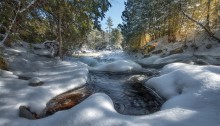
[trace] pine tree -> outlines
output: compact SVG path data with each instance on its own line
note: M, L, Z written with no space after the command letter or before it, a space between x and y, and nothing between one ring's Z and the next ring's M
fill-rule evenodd
M107 29L106 27L108 34L108 41L111 46L111 34L112 30L113 22L110 16L109 18L108 16L106 24L107 25Z

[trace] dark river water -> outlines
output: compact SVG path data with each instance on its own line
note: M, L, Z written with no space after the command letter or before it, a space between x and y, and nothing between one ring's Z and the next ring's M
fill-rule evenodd
M150 114L159 110L160 110L161 106L164 102L165 100L159 96L156 92L151 89L144 86L143 87L143 82L147 80L149 78L154 75L149 76L149 73L142 72L138 73L139 72L133 73L112 73L104 72L90 71L89 76L88 86L92 89L93 93L100 92L107 94L112 100L115 108L119 113L127 115L143 115Z

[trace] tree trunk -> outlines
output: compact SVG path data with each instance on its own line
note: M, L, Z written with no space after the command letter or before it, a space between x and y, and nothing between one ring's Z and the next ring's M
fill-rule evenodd
M208 30L210 31L210 8L211 0L208 0L207 5L207 14L206 21L206 25L205 25Z
M17 19L17 18L19 11L17 11L14 18L9 26L9 27L6 32L6 34L3 39L1 43L4 45L11 45L6 43L9 41L7 41L11 33L12 27L14 26L15 22Z
M220 43L220 38L219 38L213 35L215 34L211 32L212 31L207 28L202 24L191 17L189 15L185 14L183 10L181 10L183 15L193 22L195 23L204 29L208 34L208 35L216 40Z

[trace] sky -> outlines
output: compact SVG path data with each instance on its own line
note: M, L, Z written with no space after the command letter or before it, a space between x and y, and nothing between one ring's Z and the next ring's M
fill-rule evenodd
M124 11L125 5L124 7L124 2L128 0L110 0L112 6L113 7L109 8L108 12L106 12L106 14L105 18L101 21L102 28L104 31L107 26L106 25L106 21L108 17L111 17L113 21L113 28L116 28L119 23L122 23L121 14L122 16L122 11Z

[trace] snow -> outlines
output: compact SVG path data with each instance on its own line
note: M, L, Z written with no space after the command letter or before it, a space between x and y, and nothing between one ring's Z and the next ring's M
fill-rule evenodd
M79 61L84 63L88 65L89 66L96 66L98 63L97 59L95 59L92 57L81 57L77 58L71 57L65 57L66 62L67 61L74 62Z
M109 63L104 64L96 67L91 70L95 70L100 71L117 72L122 72L131 71L136 70L134 71L140 70L143 68L138 64L130 60L119 60L117 61L116 61Z
M188 54L172 54L174 55L170 55L166 57L161 57L157 55L153 55L153 56L141 59L138 60L139 63L146 66L149 65L156 65L163 64L167 64L175 62L189 62L193 60L194 59L192 55Z
M7 78L18 78L18 76L14 75L12 72L3 70L0 69L0 77Z
M217 126L220 121L220 116L218 115L220 112L220 101L218 100L220 97L220 67L216 66L203 66L189 65L181 63L174 63L168 65L164 67L161 73L162 75L158 77L153 78L146 82L146 86L152 87L163 96L168 99L162 107L162 111L171 109L180 108L186 110L194 111L195 115L191 115L190 120L192 120L194 124L192 125L210 125ZM203 119L206 119L205 123Z
M64 61L62 62L58 60L40 57L32 53L31 52L28 56L25 52L25 48L18 48L16 49L10 49L5 51L5 55L7 55L7 60L12 71L12 72L0 70L0 85L1 89L0 94L0 125L11 125L12 121L18 122L24 119L18 117L18 110L19 106L24 105L30 107L30 110L39 113L46 107L46 103L52 98L57 95L72 89L84 86L87 80L88 69L86 65L80 62L70 62ZM24 80L18 79L18 76L33 78L36 78L44 82L44 85L36 87L32 87L28 85L32 80Z
M51 126L107 126L117 125L124 126L206 126L218 126L220 123L220 67L210 65L202 66L192 65L181 63L172 63L165 66L161 71L160 76L149 79L144 85L151 87L167 100L163 105L160 111L154 113L149 115L136 116L124 115L118 113L114 108L113 102L107 94L99 93L95 93L85 100L71 109L58 112L48 117L36 120L29 120L18 116L18 110L19 106L24 105L30 107L31 111L39 113L43 110L49 100L55 96L66 91L82 86L87 82L88 67L93 70L116 72L136 70L141 70L143 67L132 61L123 59L103 64L98 64L94 67L89 67L85 63L89 63L90 59L84 63L77 60L61 61L58 59L53 59L42 57L40 57L33 53L27 54L25 48L17 48L13 49L8 49L4 55L7 56L7 60L12 70L11 72L2 70L0 70L0 126ZM188 55L181 55L179 54L164 58L157 56L144 59L143 63L149 64L154 63L168 63L179 60L183 58L188 58ZM35 87L28 86L29 80L22 80L17 78L20 76L26 76L32 78L36 78L45 83L41 86Z
M41 82L40 78L36 77L35 77L31 79L30 78L29 83L33 84L40 83Z
M161 72L161 76L152 78L145 83L146 86L152 87L158 91L161 95L168 99L163 105L160 111L150 115L138 116L132 116L122 115L116 112L114 108L113 104L110 98L106 95L101 93L97 93L91 96L84 101L78 105L68 110L62 111L55 114L49 117L42 119L34 121L19 118L19 120L8 123L13 126L20 125L50 125L59 126L64 125L68 126L77 125L90 126L94 125L99 126L110 126L114 125L131 126L176 126L205 126L209 125L214 126L218 126L220 122L220 115L219 117L220 109L220 100L219 102L220 94L220 67L216 66L201 66L191 65L180 63L174 63L165 66Z

